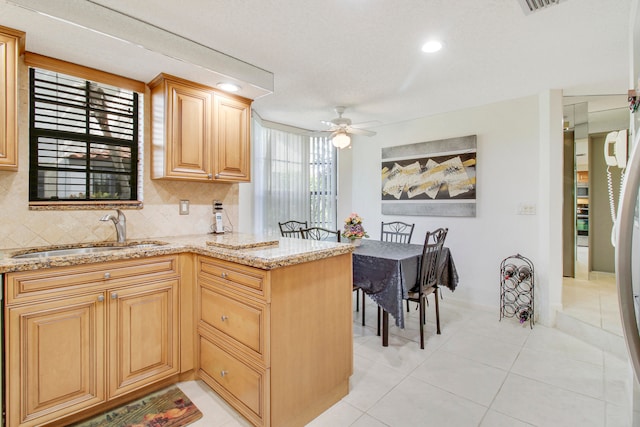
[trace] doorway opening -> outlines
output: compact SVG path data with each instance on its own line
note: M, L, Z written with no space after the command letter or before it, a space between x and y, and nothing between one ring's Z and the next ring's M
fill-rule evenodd
M607 177L603 149L607 133L629 128L629 113L626 95L608 95L610 96L564 97L565 160L564 164L563 247L563 312L582 321L611 332L621 335L614 266L614 250L610 242L612 222L610 215ZM614 188L620 188L614 177Z

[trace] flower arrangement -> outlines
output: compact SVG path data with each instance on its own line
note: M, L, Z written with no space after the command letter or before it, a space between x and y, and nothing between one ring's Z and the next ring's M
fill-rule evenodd
M362 224L362 218L356 213L351 213L351 215L345 219L344 232L343 230L342 236L351 240L359 239L365 237L369 237Z

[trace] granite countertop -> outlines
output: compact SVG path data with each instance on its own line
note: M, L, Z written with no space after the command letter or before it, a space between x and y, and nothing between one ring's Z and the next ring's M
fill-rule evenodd
M191 253L208 256L266 270L307 262L352 252L354 248L352 244L299 239L236 233L218 235L211 234L199 235L162 237L127 241L124 245L113 242L98 242L73 245L59 245L33 248L0 249L0 273L32 270L62 266L69 266L172 254ZM18 259L11 256L37 251L94 246L115 246L121 247L119 249L91 253Z

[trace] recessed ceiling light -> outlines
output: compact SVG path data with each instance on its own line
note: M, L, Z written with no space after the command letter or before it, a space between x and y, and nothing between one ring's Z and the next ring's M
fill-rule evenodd
M442 43L436 40L432 40L427 42L422 46L422 51L426 53L433 53L438 51L442 49Z
M222 90L229 92L237 92L240 90L240 86L237 85L232 83L225 82L221 82L217 84L217 87Z

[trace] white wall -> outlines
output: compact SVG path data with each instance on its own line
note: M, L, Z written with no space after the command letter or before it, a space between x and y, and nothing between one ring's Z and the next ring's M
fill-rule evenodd
M553 92L545 94L417 119L397 124L376 128L377 135L373 137L355 137L350 152L341 151L339 171L350 175L340 179L339 221L350 212L355 211L363 217L365 226L371 237L377 239L381 222L395 219L417 223L412 243L421 243L426 231L439 227L449 227L446 245L451 248L460 278L458 289L452 294L445 290L445 297L494 308L497 318L499 305L499 269L501 261L508 256L519 253L531 259L536 269L536 311L540 322L551 325L554 320L552 310L560 306L561 275L550 280L548 274L556 275L561 259L561 251L554 250L561 247L561 234L556 237L545 235L557 229L550 222L562 223L556 206L561 197L561 165L550 165L549 156L556 151L550 140L559 136L559 150L562 145L561 122L562 118L561 95ZM381 147L386 147L468 135L477 134L477 215L472 218L405 216L385 216L381 215L380 184ZM539 210L536 215L517 215L519 203L534 203ZM548 130L552 127L550 116L558 114L558 132Z

